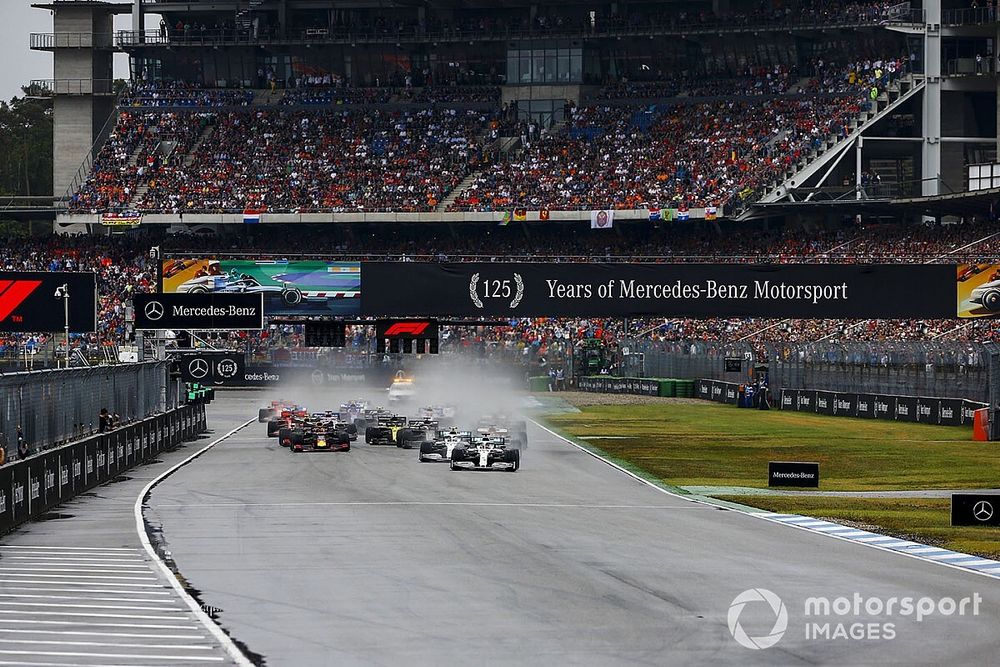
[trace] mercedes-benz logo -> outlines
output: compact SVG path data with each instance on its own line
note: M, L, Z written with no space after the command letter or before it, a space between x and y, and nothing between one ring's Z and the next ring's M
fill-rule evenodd
M981 500L976 503L973 508L973 515L978 521L983 522L989 521L994 516L994 509L991 503L985 500Z
M188 369L189 373L193 378L200 379L206 377L209 371L209 364L205 359L198 357L189 362Z
M316 369L311 373L311 379L314 385L320 385L324 384L325 378L325 374L322 370Z
M161 303L157 301L151 301L144 307L144 315L151 321L156 321L162 318L164 314L164 309Z

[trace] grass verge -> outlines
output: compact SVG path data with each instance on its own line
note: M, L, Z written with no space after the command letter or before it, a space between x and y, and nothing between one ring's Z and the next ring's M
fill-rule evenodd
M762 412L709 403L689 404L609 405L580 405L580 412L546 415L544 421L555 430L629 469L672 489L685 486L734 486L767 488L767 463L771 460L819 461L821 466L821 491L890 491L895 490L1000 488L1000 446L971 441L971 429L852 419L776 411ZM1000 559L1000 528L950 527L950 500L945 498L869 498L803 495L748 495L730 493L713 498L772 511L815 516L963 552Z
M748 505L775 512L802 514L856 526L863 529L871 530L944 548L1000 560L1000 528L978 527L950 527L950 500L937 498L867 498L808 496L718 496L723 500Z

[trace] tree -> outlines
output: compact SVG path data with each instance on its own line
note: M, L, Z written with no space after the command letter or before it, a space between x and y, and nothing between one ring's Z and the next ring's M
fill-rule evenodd
M13 97L10 102L0 102L0 194L22 196L47 196L53 193L52 169L53 165L53 119L51 99L43 95L44 91L23 87L24 97Z

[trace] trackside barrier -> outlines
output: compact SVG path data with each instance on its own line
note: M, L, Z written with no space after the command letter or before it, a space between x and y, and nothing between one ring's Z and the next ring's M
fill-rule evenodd
M23 460L0 466L0 535L8 533L19 525L42 514L81 493L101 484L134 467L154 459L159 453L207 430L205 405L201 403L181 406L166 413L155 415L107 433L94 435L79 441L39 453Z
M577 388L581 391L603 393L640 395L666 397L692 397L694 392L694 381L669 378L640 378L605 376L586 376L577 379Z
M983 403L962 399L852 393L797 389L782 389L778 402L779 409L836 416L890 420L952 426L973 425L975 411L989 406ZM737 405L740 386L736 383L705 379L696 381L696 398Z

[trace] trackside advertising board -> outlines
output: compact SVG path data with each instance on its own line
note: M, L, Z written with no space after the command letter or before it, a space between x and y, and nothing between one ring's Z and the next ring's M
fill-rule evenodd
M233 294L227 293L209 294L193 293L189 294L138 294L134 297L135 327L140 330L171 329L206 330L259 330L263 328L264 322L263 295L259 294Z
M161 265L160 285L162 293L206 294L262 294L266 315L284 316L465 317L552 317L601 316L821 318L904 319L1000 316L1000 265L888 264L680 264L368 262L304 259L258 260L201 258L166 258Z
M382 316L490 316L509 317L612 316L822 318L952 318L957 316L955 267L942 265L808 265L667 264L407 263L367 263L363 263L364 288L361 298L362 314Z
M69 328L72 333L87 333L96 331L96 315L97 301L96 278L94 272L0 272L0 331L15 332L62 332L66 326L65 299L56 296L56 290L65 285L68 293Z

